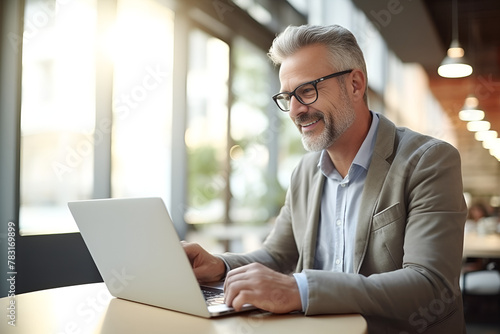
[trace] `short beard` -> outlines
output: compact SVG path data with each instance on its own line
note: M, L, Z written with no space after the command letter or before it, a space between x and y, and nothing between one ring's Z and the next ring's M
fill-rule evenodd
M348 98L345 88L341 84L341 95L340 97L341 105L335 106L333 112L327 114L317 111L307 116L307 119L316 119L320 118L324 120L325 129L316 138L302 133L302 142L304 147L307 151L316 152L326 149L333 145L346 131L354 122L355 118L355 114L354 109ZM298 121L304 122L304 118Z

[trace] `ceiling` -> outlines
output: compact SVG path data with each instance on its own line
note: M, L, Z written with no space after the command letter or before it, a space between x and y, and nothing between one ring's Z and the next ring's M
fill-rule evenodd
M458 21L459 25L458 34L460 42L467 51L467 55L473 66L477 75L483 75L492 74L498 77L500 73L500 1L496 0L457 0ZM452 36L452 8L453 2L450 0L423 0L435 27L441 41L446 47L450 44Z
M457 117L468 94L473 93L478 97L480 105L486 114L486 118L491 124L492 129L500 133L500 0L457 0L458 34L460 44L465 50L465 54L474 69L473 74L467 78L451 79L438 77L437 69L444 57L452 39L452 0L352 0L370 18L390 47L403 62L420 63L428 73L430 88L457 129L458 141L457 145L462 157L464 181L464 188L473 195L482 196L500 195L500 162L490 155L466 128L466 124Z
M488 197L500 195L500 163L490 155L466 128L466 124L458 119L458 112L463 105L465 97L473 92L479 100L479 104L486 114L486 120L490 121L492 129L500 133L500 0L457 0L458 34L459 40L474 71L470 77L459 79L448 79L439 77L436 72L437 64L426 67L430 80L431 89L456 126L459 134L458 148L462 157L462 165L465 190L486 201ZM453 2L449 0L423 0L442 44L447 48L451 42L452 34L452 8Z
M470 77L461 79L445 79L438 76L436 70L439 63L427 64L426 69L431 80L431 88L447 112L455 116L462 106L465 98L470 93L474 93L478 98L481 106L487 114L486 118L492 123L492 128L500 132L500 0L457 0L457 6L459 27L458 32L459 40L466 52L467 58L475 70ZM452 0L424 0L423 2L428 11L442 45L448 47L452 37Z

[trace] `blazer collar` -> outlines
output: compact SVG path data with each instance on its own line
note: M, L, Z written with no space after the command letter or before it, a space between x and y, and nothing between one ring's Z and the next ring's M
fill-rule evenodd
M315 173L311 184L313 185L310 191L311 196L308 199L308 207L312 208L311 213L308 217L304 238L303 249L300 255L303 258L298 261L298 265L303 267L297 268L299 273L303 269L312 269L314 265L314 259L316 250L316 246L319 222L319 218L321 201L325 179L325 177L322 173L319 167L318 167Z
M396 126L384 116L379 114L380 119L378 131L372 158L365 182L359 214L355 239L355 248L353 266L355 272L359 273L366 251L368 244L369 235L371 231L372 220L378 201L380 192L392 162L395 152Z

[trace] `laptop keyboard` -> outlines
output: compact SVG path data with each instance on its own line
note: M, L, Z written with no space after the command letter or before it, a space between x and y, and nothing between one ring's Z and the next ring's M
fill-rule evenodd
M210 306L224 304L224 292L218 289L211 289L206 287L202 287L202 291L206 301L207 305Z

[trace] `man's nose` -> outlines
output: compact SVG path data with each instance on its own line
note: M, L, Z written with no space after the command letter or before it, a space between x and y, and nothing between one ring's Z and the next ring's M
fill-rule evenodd
M303 113L308 111L308 106L303 104L294 96L292 96L290 100L290 108L289 113L290 117L294 118Z

